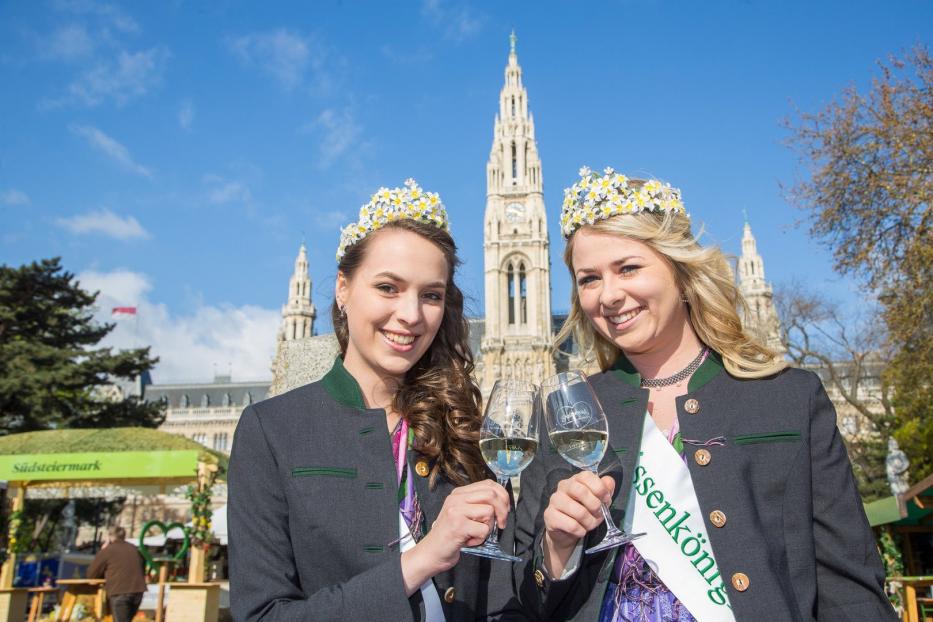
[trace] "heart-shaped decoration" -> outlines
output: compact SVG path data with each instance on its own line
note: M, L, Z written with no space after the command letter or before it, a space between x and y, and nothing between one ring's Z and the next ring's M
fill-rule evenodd
M184 535L182 547L173 557L174 560L179 561L183 559L187 553L190 545L188 530L180 523L174 522L167 525L158 520L151 520L143 525L139 540L139 550L149 567L156 567L153 556L143 541L149 534L149 530L153 528L158 528L165 534L166 540L170 530L176 527L180 528Z

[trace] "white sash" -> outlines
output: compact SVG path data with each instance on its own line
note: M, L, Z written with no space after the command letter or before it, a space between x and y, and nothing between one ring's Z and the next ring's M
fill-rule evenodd
M425 609L425 622L445 622L445 618L443 609L437 589L433 582L433 578L428 578L420 587ZM400 542L399 540L400 551L403 552L415 547L415 543L408 526L400 510L399 512L399 524Z
M628 533L646 532L644 536L633 541L634 546L667 587L684 605L698 622L734 622L735 618L727 597L725 584L717 567L689 471L681 457L656 426L646 412L639 458L635 470L624 525Z

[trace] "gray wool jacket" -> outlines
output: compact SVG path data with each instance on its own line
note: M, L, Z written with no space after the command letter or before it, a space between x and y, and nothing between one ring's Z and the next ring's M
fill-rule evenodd
M884 570L857 489L845 448L837 430L835 411L817 375L793 368L766 379L742 380L729 375L714 352L690 378L687 394L676 399L680 427L686 459L718 567L737 621L893 621L897 619L883 591ZM597 621L618 550L583 556L577 572L563 581L552 581L542 567L540 556L544 509L558 483L576 472L554 450L543 433L536 458L522 475L516 533L516 553L532 560L515 570L521 598L530 613L547 620ZM609 421L609 445L599 471L617 480L610 511L617 524L622 524L641 442L642 424L647 408L648 390L640 388L640 377L630 362L621 356L613 368L590 378ZM586 546L597 543L606 531L604 525L586 536ZM700 448L705 441L719 437L725 442ZM709 515L720 512L714 524ZM710 454L695 455L703 448Z
M231 609L236 622L281 621L423 621L424 605L420 592L405 596L398 545L399 519L396 472L384 409L366 409L359 388L338 357L329 373L320 381L245 408L235 434L228 474L228 508ZM454 568L433 578L447 622L494 619L525 620L515 596L510 565L464 554ZM442 477L432 490L425 475L430 464L411 449L408 458L428 530L454 486ZM501 534L504 548L513 546L514 522Z

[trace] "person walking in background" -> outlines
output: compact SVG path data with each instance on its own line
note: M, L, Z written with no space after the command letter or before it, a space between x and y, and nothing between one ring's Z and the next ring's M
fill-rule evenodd
M96 579L105 578L105 586L114 622L130 622L138 610L143 596L147 589L144 571L144 559L136 547L125 541L125 528L115 525L108 532L109 540L95 557L88 568L87 578Z

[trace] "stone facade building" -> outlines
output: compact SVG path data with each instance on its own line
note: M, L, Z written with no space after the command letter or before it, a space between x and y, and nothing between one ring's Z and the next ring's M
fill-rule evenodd
M166 418L159 429L164 431L179 434L192 439L209 448L229 454L235 428L243 409L250 404L267 398L270 381L233 382L229 376L216 376L211 383L152 384L145 388L146 401L162 401L166 406Z

